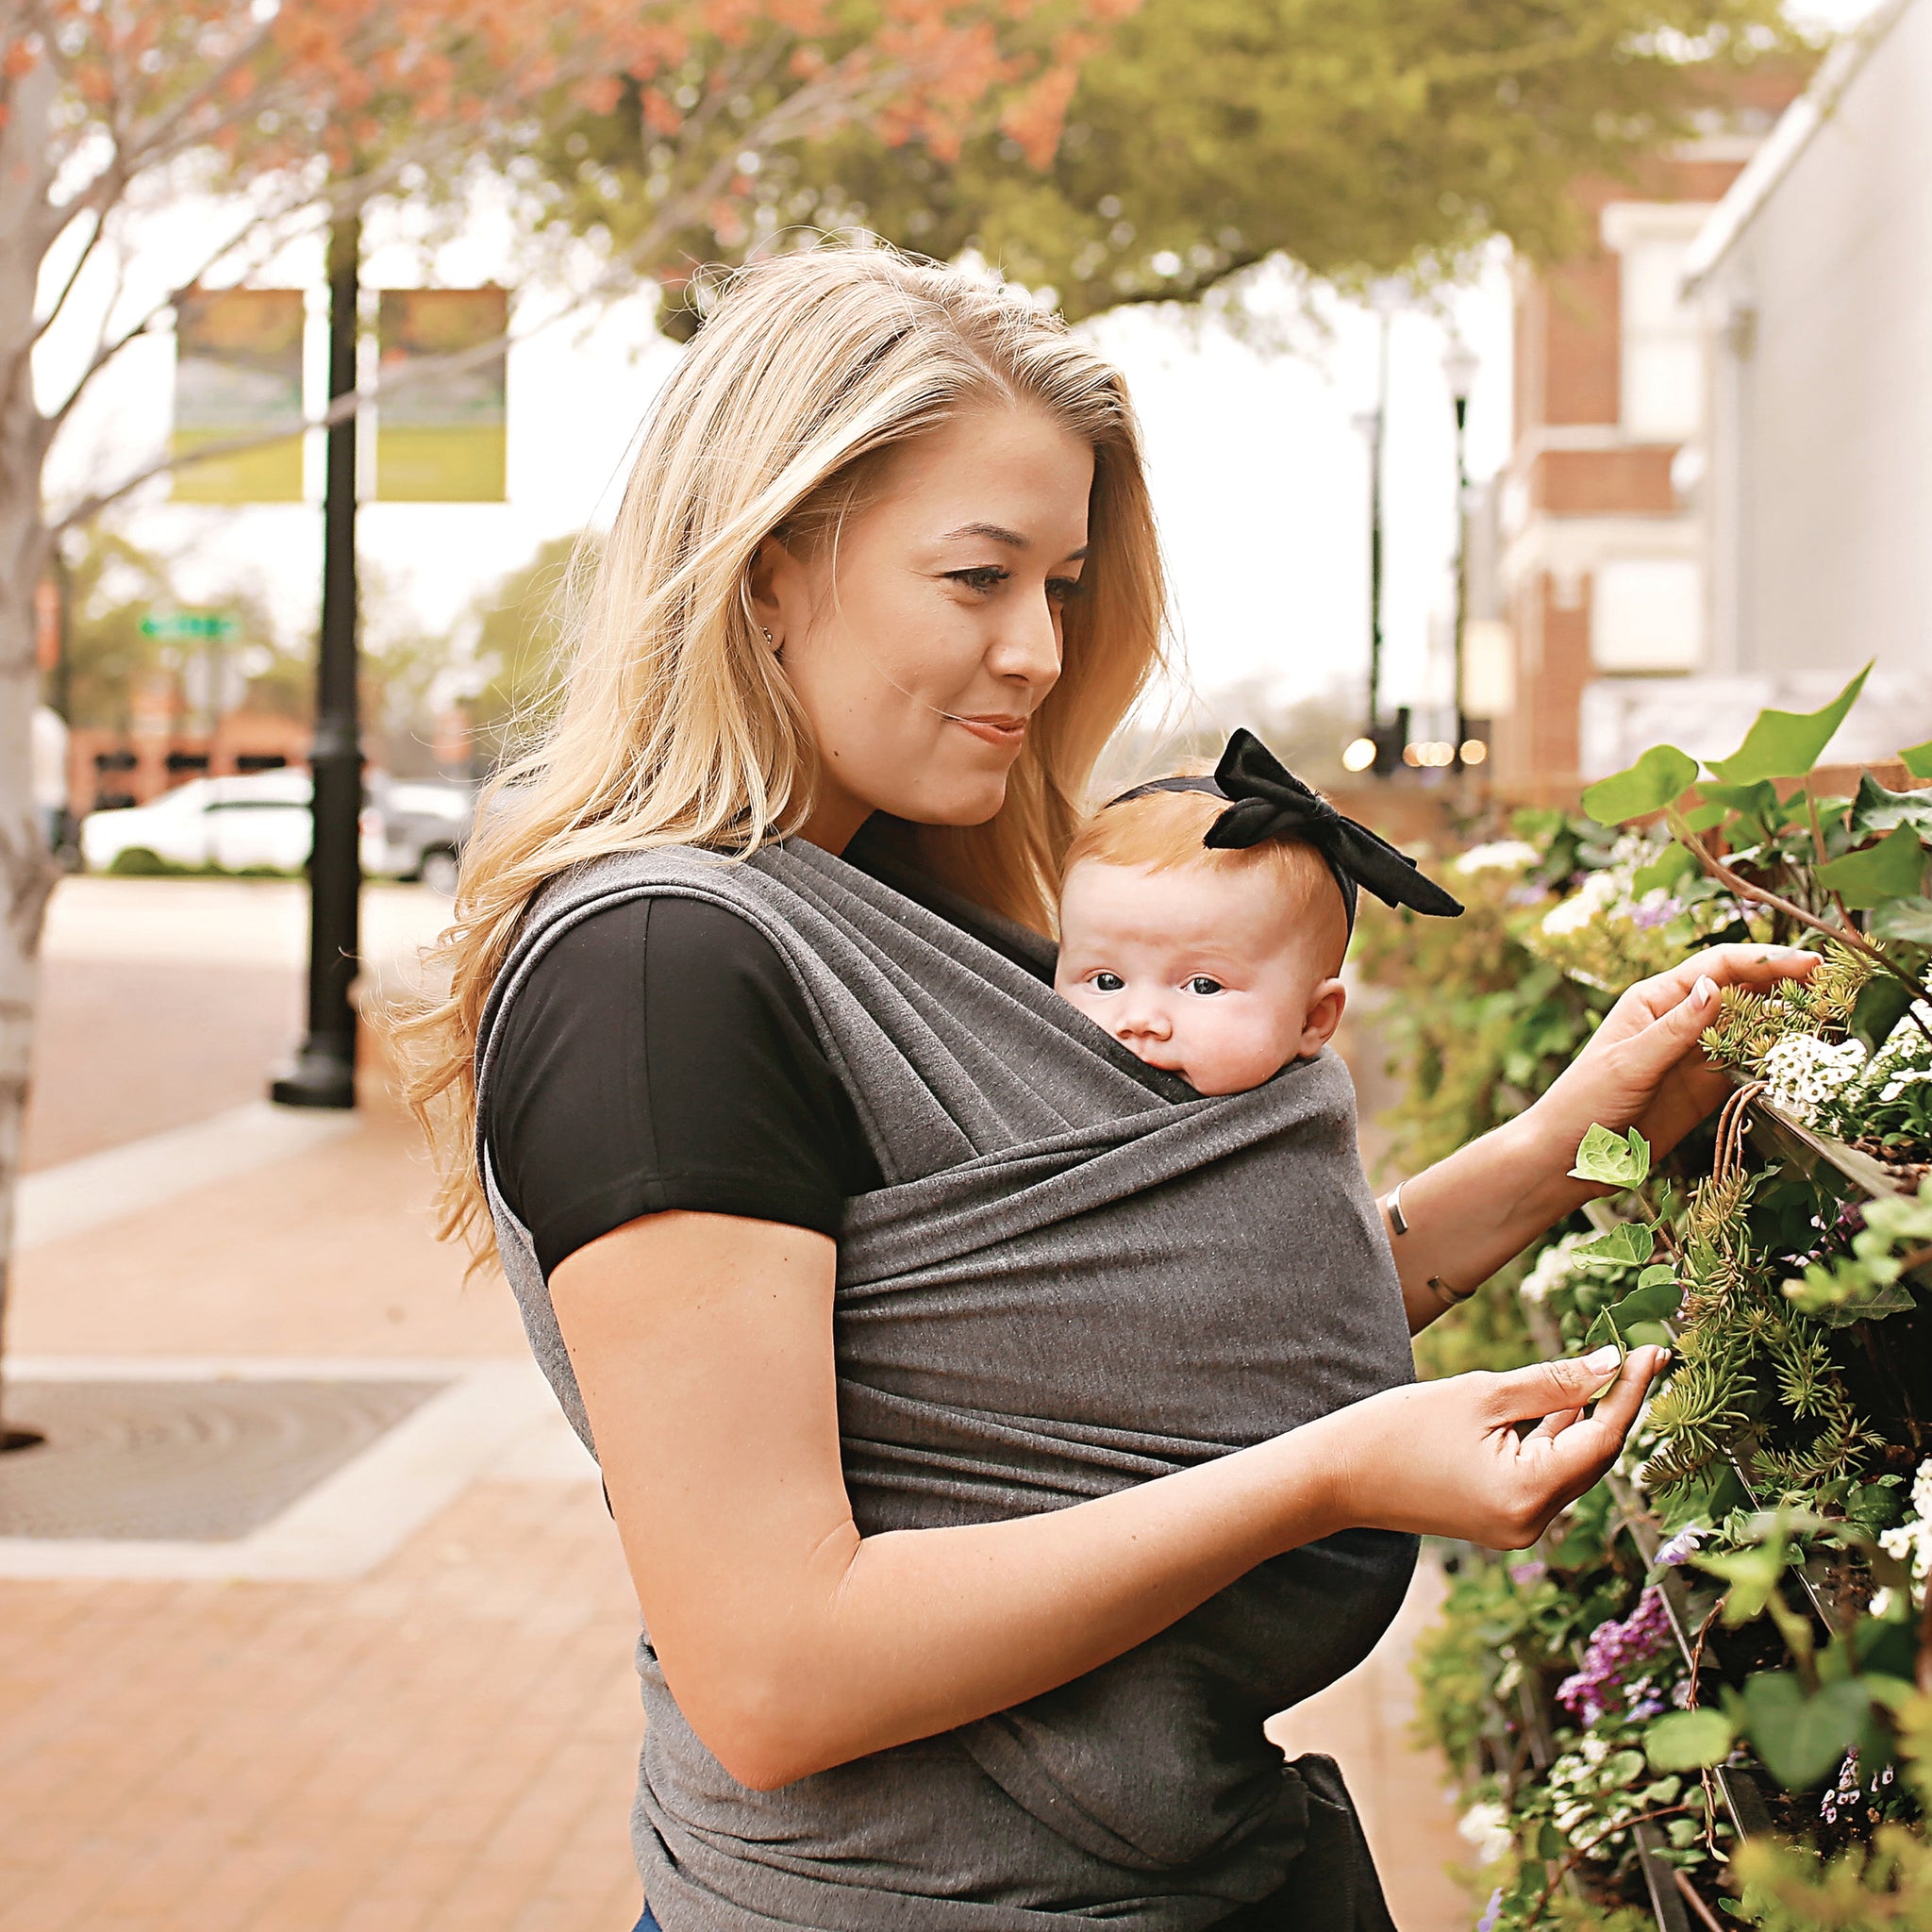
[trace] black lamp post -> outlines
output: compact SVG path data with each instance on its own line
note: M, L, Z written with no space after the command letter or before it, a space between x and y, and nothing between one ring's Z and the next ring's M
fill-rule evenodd
M1477 358L1460 338L1451 335L1442 364L1454 406L1457 501L1456 591L1453 650L1455 727L1454 768L1463 769L1468 733L1464 689L1468 586L1468 480L1466 458L1466 431L1468 406L1478 366Z
M1370 477L1370 654L1367 696L1367 739L1374 749L1371 770L1385 777L1400 767L1408 727L1408 708L1401 707L1394 719L1386 724L1382 715L1381 691L1384 634L1384 534L1383 491L1384 444L1389 391L1391 318L1402 300L1399 285L1386 280L1374 285L1368 300L1378 320L1376 399L1374 408L1356 419L1369 443Z
M350 996L359 959L359 825L362 787L358 707L358 621L356 562L357 425L353 408L327 428L323 587L318 659L316 724L311 753L313 843L310 863L310 937L307 1031L291 1072L272 1082L271 1098L285 1106L346 1109L355 1107L357 1019ZM333 223L328 240L329 334L329 399L332 407L358 389L360 217L353 211Z

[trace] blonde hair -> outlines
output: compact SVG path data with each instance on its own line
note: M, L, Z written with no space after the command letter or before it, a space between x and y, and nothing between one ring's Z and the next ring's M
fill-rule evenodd
M1270 837L1248 848L1216 849L1203 846L1204 835L1226 808L1226 800L1197 791L1161 791L1106 807L1088 819L1070 842L1062 865L1062 889L1074 868L1085 861L1159 873L1195 866L1226 873L1255 872L1284 894L1288 910L1298 927L1313 923L1324 941L1333 938L1331 974L1340 971L1349 940L1344 895L1325 859L1314 845L1300 840Z
M562 593L569 668L546 735L491 785L465 862L454 920L430 961L447 974L448 993L394 1010L388 1023L406 1100L428 1134L440 1172L439 1233L486 1247L489 1221L475 1158L475 1042L482 1009L533 894L562 870L609 853L689 842L741 857L799 828L811 810L816 755L803 713L754 620L749 572L767 538L811 548L877 495L888 456L978 406L1034 406L1094 451L1084 592L1065 610L1063 671L1011 772L1002 810L982 826L914 828L915 859L945 885L1011 918L1049 930L1058 865L1079 815L1094 762L1160 658L1165 594L1138 431L1122 376L1061 323L999 285L881 248L826 247L761 260L734 275L654 408L615 522L592 567L580 549Z

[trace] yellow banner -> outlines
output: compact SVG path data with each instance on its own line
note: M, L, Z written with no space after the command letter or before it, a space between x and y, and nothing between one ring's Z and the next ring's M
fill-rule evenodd
M295 432L234 454L190 464L172 476L175 500L207 505L303 500L302 422L304 298L300 291L242 289L215 291L193 289L176 295L176 361L172 451L177 458L208 445L282 428Z
M502 343L508 322L508 292L498 287L470 290L385 290L380 293L378 328L382 384L400 379L400 387L377 399L376 497L386 501L484 502L504 500L506 492L506 363ZM463 357L455 367L417 369L426 358Z

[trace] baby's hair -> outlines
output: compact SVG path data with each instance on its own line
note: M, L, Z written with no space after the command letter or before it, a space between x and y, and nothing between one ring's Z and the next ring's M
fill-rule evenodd
M1350 935L1342 892L1324 857L1312 845L1303 841L1274 837L1245 849L1213 849L1202 844L1207 831L1227 808L1227 801L1199 791L1155 791L1099 809L1080 826L1069 846L1061 874L1061 886L1079 863L1092 862L1160 872L1196 865L1222 872L1254 872L1286 894L1296 924L1317 920L1333 929L1332 973L1340 971Z

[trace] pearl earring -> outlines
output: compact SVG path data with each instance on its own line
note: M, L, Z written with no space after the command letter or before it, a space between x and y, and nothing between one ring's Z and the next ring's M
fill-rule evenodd
M773 641L773 634L769 628L762 628L762 635L765 641L769 645Z

